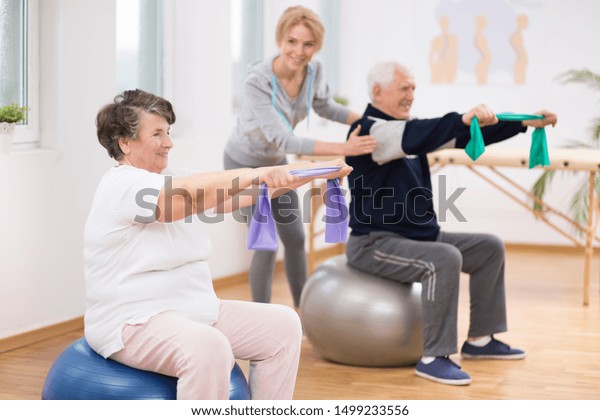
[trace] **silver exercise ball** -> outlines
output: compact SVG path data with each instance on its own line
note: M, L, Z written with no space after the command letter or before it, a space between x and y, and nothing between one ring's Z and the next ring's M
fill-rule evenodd
M330 259L316 269L307 282L303 290L300 306L304 331L316 351L326 360L349 365L378 367L416 364L423 351L421 297L421 283L404 284L361 272L348 266L345 254Z

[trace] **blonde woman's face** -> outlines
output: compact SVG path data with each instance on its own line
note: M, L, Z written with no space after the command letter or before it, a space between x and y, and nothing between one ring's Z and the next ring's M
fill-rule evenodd
M279 45L281 56L285 65L291 70L300 70L309 62L317 51L317 43L314 35L311 30L302 24L297 24L291 28L283 37Z

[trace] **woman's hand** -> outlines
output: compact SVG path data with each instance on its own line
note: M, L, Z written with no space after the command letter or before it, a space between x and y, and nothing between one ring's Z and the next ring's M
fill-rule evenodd
M341 178L347 176L354 168L348 165L343 159L334 159L334 160L316 163L314 167L316 168L321 167L331 167L338 166L342 167L338 171L314 177L315 178L332 179Z
M498 120L495 114L490 107L484 104L480 104L473 108L467 112L462 116L462 120L465 125L471 125L471 122L474 117L477 117L480 127L491 125L498 123Z
M270 188L279 188L288 186L294 182L298 181L299 177L295 176L290 173L289 165L279 165L281 166L260 167L253 170L256 178L258 178L259 184L265 183Z
M527 126L538 128L542 128L548 125L556 126L557 120L557 115L547 110L542 110L535 113L537 115L543 115L545 119L526 120L522 121L522 125Z
M343 148L343 152L344 156L354 156L368 154L375 150L376 146L376 141L373 136L369 135L359 136L359 134L361 127L359 124L353 132L349 136L348 141L344 144Z
M335 159L330 161L308 162L297 164L266 167L261 167L253 169L253 178L257 180L259 184L265 183L270 188L295 188L303 184L308 182L312 179L332 179L346 177L353 169L351 166L347 165L343 159ZM308 169L306 170L338 166L341 168L337 171L321 175L306 177L293 176L290 172L295 169Z

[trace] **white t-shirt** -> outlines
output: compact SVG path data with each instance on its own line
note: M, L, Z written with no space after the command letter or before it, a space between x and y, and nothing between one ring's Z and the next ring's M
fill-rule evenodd
M207 262L211 252L211 244L199 218L195 216L171 223L156 222L153 217L159 193L169 175L183 175L176 172L157 174L129 166L124 165L113 168L103 176L96 192L84 231L84 259L86 302L85 325L85 336L91 347L105 358L125 347L120 336L124 324L142 324L154 315L169 310L175 310L183 316L204 324L211 325L217 320L219 301L215 294Z

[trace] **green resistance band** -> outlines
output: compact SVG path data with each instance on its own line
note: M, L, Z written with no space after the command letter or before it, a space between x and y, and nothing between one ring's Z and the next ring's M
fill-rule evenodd
M529 165L529 169L538 166L549 166L550 163L548 151L546 134L544 128L535 128L532 137L532 142L530 150ZM474 161L484 153L485 149L485 145L477 117L474 117L471 122L470 130L471 138L464 150L470 158ZM539 119L543 119L543 115L504 113L500 113L495 116L502 121L519 121Z

